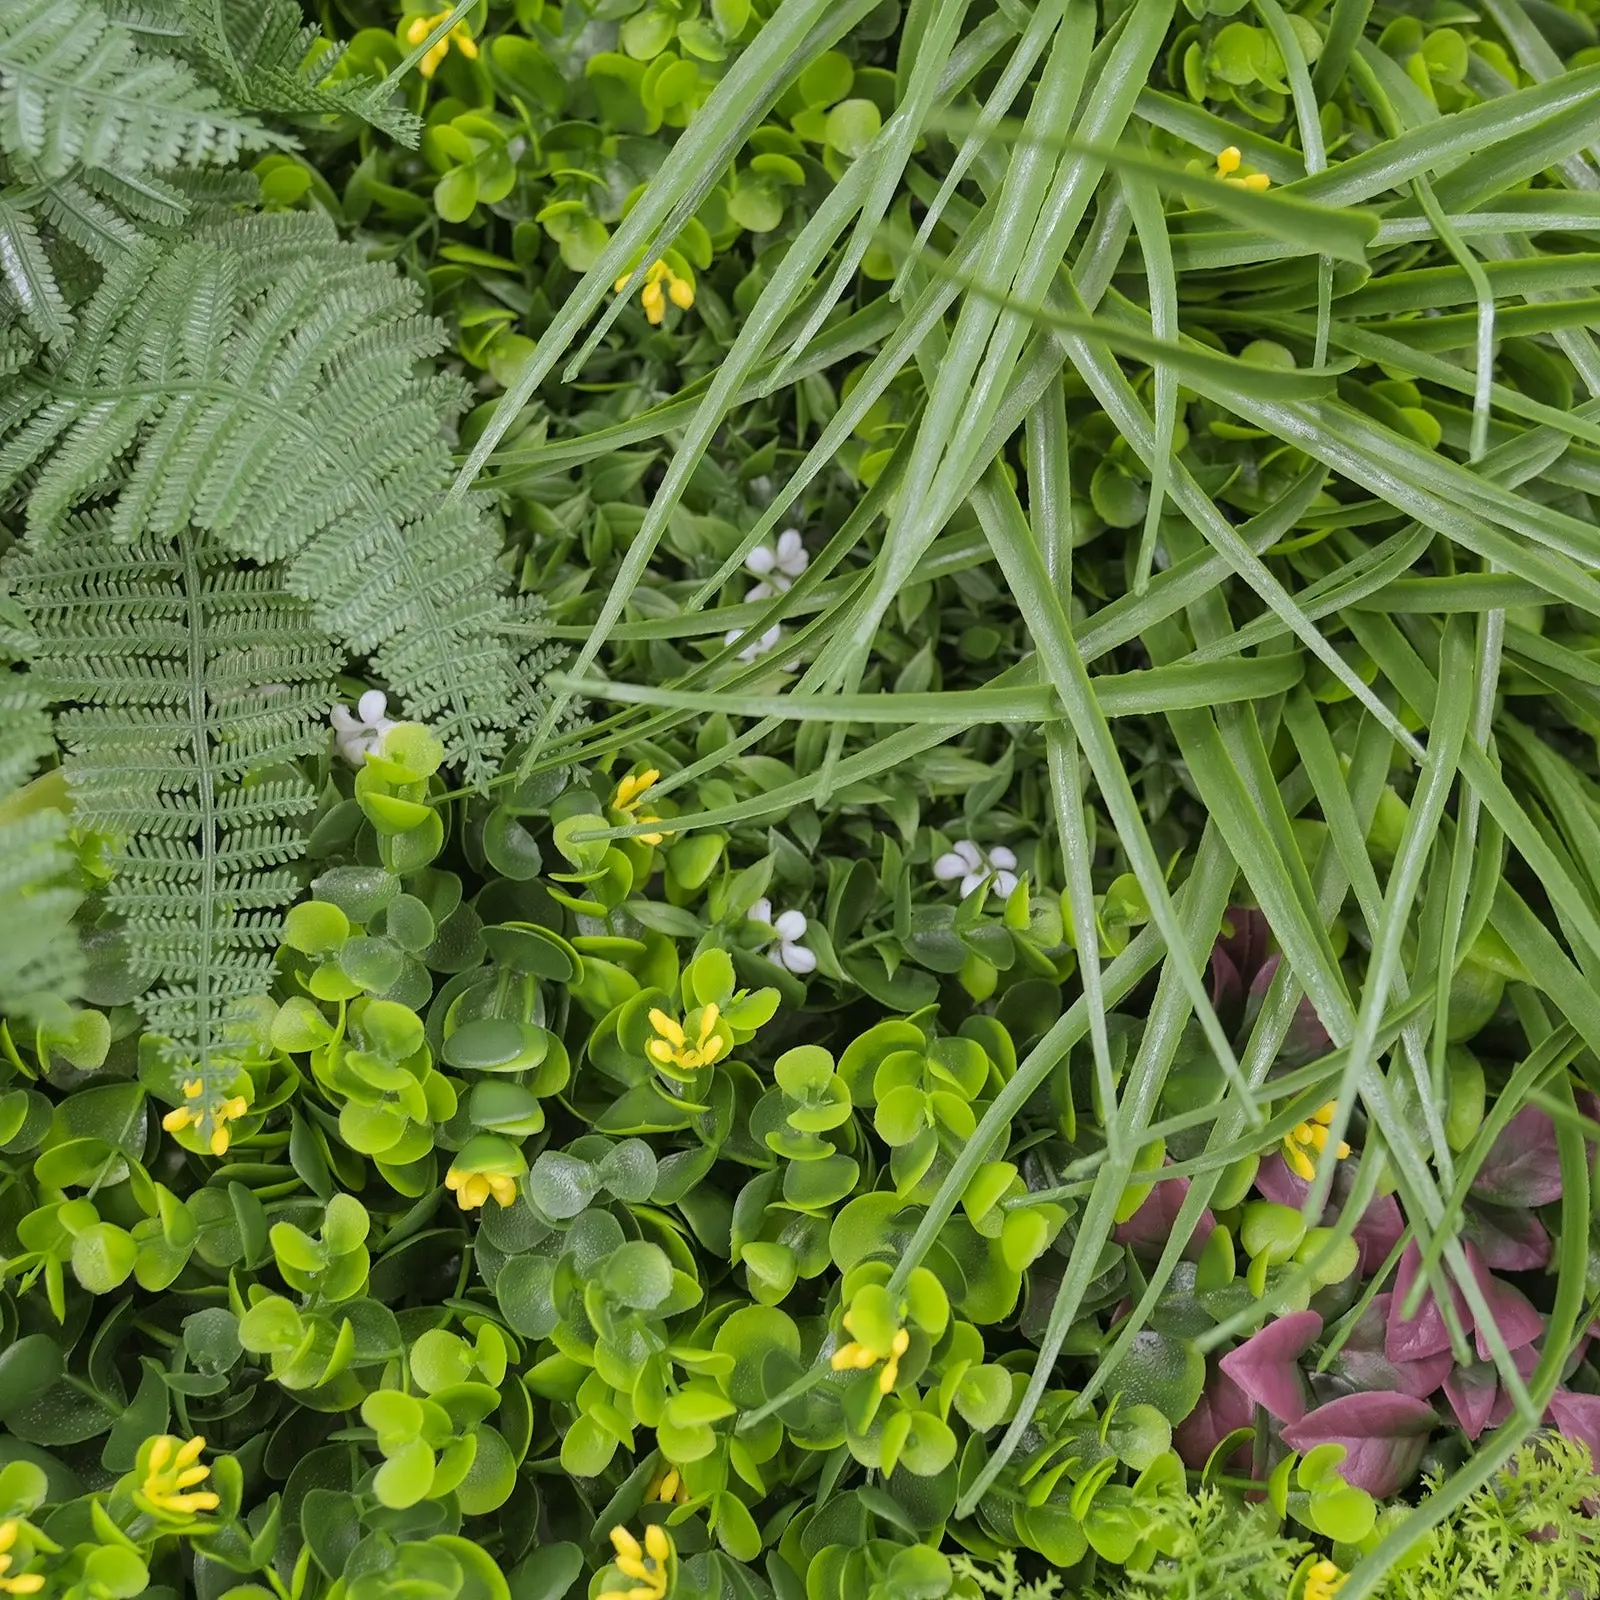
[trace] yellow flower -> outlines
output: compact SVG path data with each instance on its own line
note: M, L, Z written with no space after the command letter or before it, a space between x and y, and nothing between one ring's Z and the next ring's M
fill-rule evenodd
M8 1575L14 1559L10 1553L20 1533L21 1523L15 1518L0 1522L0 1592L22 1595L38 1593L44 1586L45 1580L42 1575L24 1573L13 1577Z
M192 1124L198 1132L204 1133L204 1125L208 1120L212 1123L209 1145L212 1154L220 1157L227 1152L232 1137L227 1124L246 1115L250 1109L248 1100L242 1096L235 1096L223 1101L211 1110L184 1105L174 1109L163 1118L162 1126L166 1131L175 1133ZM194 1101L203 1094L204 1084L199 1080L188 1080L183 1085L183 1093L187 1101Z
M419 69L424 79L431 79L446 56L452 43L462 56L469 60L477 59L479 48L464 21L458 23L426 52L419 63ZM433 15L415 17L405 31L405 41L413 47L420 45L433 29L450 15L449 8Z
M840 1347L831 1357L831 1367L833 1371L854 1370L866 1370L883 1358L869 1346L853 1341ZM880 1394L887 1395L894 1389L898 1379L899 1362L909 1348L910 1332L902 1326L893 1337L890 1352L878 1377L878 1386ZM846 1313L843 1320L845 1326L851 1333L855 1331L850 1322L850 1314Z
M694 305L695 293L693 281L677 274L664 259L657 259L646 271L641 299L648 321L653 325L660 325L664 319L667 299L681 309L687 310ZM624 273L616 282L615 289L618 294L625 290L632 274Z
M1303 1592L1303 1600L1330 1600L1346 1581L1346 1575L1330 1560L1324 1558L1318 1560L1307 1570Z
M515 1181L508 1176L498 1174L464 1173L453 1166L448 1172L445 1181L446 1187L455 1192L461 1210L480 1208L491 1195L502 1208L514 1205L517 1191Z
M1336 1112L1336 1103L1330 1102L1318 1110L1307 1120L1296 1125L1282 1140L1284 1160L1292 1172L1305 1181L1313 1181L1316 1171L1316 1157L1328 1146L1329 1128ZM1352 1153L1349 1144L1341 1140L1336 1149L1336 1159L1345 1159Z
M215 1510L220 1503L217 1494L208 1490L195 1492L195 1487L209 1476L210 1468L196 1463L205 1445L205 1439L199 1436L182 1443L172 1436L162 1435L156 1439L150 1451L146 1476L140 1490L142 1497L154 1511L174 1515L187 1516L198 1512Z
M685 1027L659 1009L649 1011L649 1020L657 1035L646 1044L646 1053L657 1066L691 1074L716 1061L725 1051L725 1041L715 1032L720 1009L713 1003L701 1008L694 1044L690 1044Z
M641 774L625 776L619 781L611 802L611 809L623 813L630 821L645 823L655 822L661 820L652 812L640 812L638 808L646 793L662 776L658 769L651 768ZM661 831L637 835L641 842L652 846L661 844L665 836Z
M654 1523L646 1528L643 1546L621 1525L612 1529L610 1536L615 1553L614 1563L624 1576L638 1581L638 1586L630 1589L609 1590L597 1596L595 1600L662 1600L668 1594L673 1543L663 1527Z
M661 1503L687 1503L690 1497L679 1469L668 1462L663 1472L652 1481L646 1493L646 1500Z
M1252 173L1242 176L1233 176L1242 164L1242 153L1236 146L1230 146L1219 152L1216 161L1216 175L1230 184L1259 192L1267 189L1270 185L1270 177L1263 173Z
M480 1207L492 1196L502 1208L513 1206L517 1196L517 1180L526 1170L526 1162L519 1148L503 1136L480 1134L471 1139L457 1154L445 1178L446 1187L454 1192L461 1210L470 1210Z

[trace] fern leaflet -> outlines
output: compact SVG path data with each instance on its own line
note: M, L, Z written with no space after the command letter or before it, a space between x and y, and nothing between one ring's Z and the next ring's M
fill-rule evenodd
M231 108L180 59L140 50L131 31L110 21L100 8L83 0L0 0L0 148L26 157L45 178L61 176L77 164L100 167L114 160L132 170L232 161L240 151L287 143Z
M208 1104L228 1093L236 1069L231 1054L242 1001L267 990L280 909L297 891L293 865L305 844L292 820L314 806L314 791L293 763L319 743L338 660L302 603L285 593L271 568L241 569L204 537L186 529L169 543L119 543L103 515L75 519L60 541L24 544L7 557L11 586L38 637L33 675L53 697L75 702L57 718L78 813L88 825L123 841L119 868L107 891L108 907L125 922L135 976L156 986L145 1000L146 1019L180 1069L204 1082Z
M421 135L421 118L397 103L395 86L383 79L338 73L343 46L315 50L319 30L306 24L295 0L167 0L167 7L182 23L189 49L207 80L222 86L232 103L246 109L282 115L355 115L404 144L415 147Z
M41 241L34 216L14 193L0 192L0 279L28 329L42 344L65 345L71 330L71 315Z
M285 564L285 587L311 602L319 625L362 655L403 699L407 716L430 723L475 784L494 775L507 731L523 714L528 676L506 633L514 614L498 564L501 539L481 503L445 504L453 460L440 421L466 401L460 381L417 369L444 342L440 326L420 313L416 288L350 244L321 216L275 213L192 228L187 243L143 246L115 263L78 317L80 330L69 351L38 362L0 400L0 489L25 487L27 526L45 544L83 501L105 497L111 539L165 542L196 526L237 557Z
M57 782L49 775L28 783L38 765L54 748L43 695L23 674L12 671L0 683L0 1011L44 1021L60 1016L78 990L82 971L81 954L70 921L82 897L69 880L74 858L67 842L68 824ZM31 655L38 644L10 597L0 595L0 647L17 656Z

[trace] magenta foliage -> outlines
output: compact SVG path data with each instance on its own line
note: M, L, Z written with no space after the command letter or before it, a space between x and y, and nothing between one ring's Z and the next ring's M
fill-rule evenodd
M1279 1317L1265 1326L1222 1359L1219 1367L1254 1403L1261 1406L1280 1422L1297 1423L1307 1411L1307 1384L1297 1362L1323 1332L1323 1319L1314 1311L1308 1310Z
M1344 1445L1347 1454L1339 1469L1346 1481L1381 1499L1395 1493L1415 1475L1430 1433L1439 1421L1431 1405L1398 1391L1376 1391L1346 1395L1324 1404L1281 1432L1287 1446L1302 1453L1329 1442Z
M1186 1466L1194 1470L1203 1469L1218 1444L1231 1433L1251 1426L1254 1416L1251 1400L1233 1379L1219 1369L1213 1371L1196 1406L1173 1430L1173 1443ZM1231 1454L1227 1465L1236 1470L1248 1470L1250 1455L1246 1445Z

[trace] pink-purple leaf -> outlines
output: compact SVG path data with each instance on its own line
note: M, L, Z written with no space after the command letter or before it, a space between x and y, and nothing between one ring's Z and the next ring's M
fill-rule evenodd
M1254 1415L1251 1400L1230 1377L1219 1370L1213 1373L1193 1410L1173 1429L1173 1443L1185 1465L1194 1470L1202 1470L1220 1442L1231 1433L1252 1426ZM1242 1448L1227 1465L1237 1470L1241 1465L1248 1471L1249 1453Z
M1537 1106L1527 1106L1519 1110L1496 1139L1472 1184L1473 1193L1480 1198L1503 1206L1523 1208L1551 1203L1561 1197L1562 1186L1554 1126L1548 1114Z
M1307 1411L1307 1383L1297 1361L1323 1332L1323 1319L1314 1311L1308 1310L1278 1317L1220 1360L1220 1367L1254 1403L1261 1406L1280 1422L1298 1422Z
M1385 1334L1393 1295L1387 1292L1377 1295L1362 1314L1327 1370L1350 1389L1373 1390L1395 1389L1417 1398L1425 1398L1435 1392L1455 1362L1449 1349L1417 1360L1391 1361L1385 1353Z
M1431 1407L1423 1401L1397 1391L1379 1391L1346 1395L1321 1406L1282 1430L1283 1441L1301 1454L1327 1442L1344 1445L1347 1454L1339 1470L1347 1482L1378 1498L1388 1498L1410 1481L1418 1469L1429 1435L1439 1420Z

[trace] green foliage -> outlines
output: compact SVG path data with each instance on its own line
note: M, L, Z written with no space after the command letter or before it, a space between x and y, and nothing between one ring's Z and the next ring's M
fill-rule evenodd
M1097 1597L1117 1595L1118 1600L1145 1600L1176 1592L1191 1600L1279 1600L1287 1593L1308 1546L1280 1533L1276 1516L1262 1505L1244 1505L1224 1491L1211 1486L1169 1502L1165 1509L1161 1556L1144 1571L1130 1572L1121 1582L1088 1591Z
M82 959L70 921L81 899L61 786L48 774L28 782L54 747L42 692L12 673L0 699L0 905L7 913L0 925L0 1015L24 1020L58 1017L66 1001L77 994L82 978ZM9 599L5 603L5 648L29 656L38 643Z
M472 778L485 779L518 702L517 661L500 636L512 608L498 593L496 536L474 502L454 507L442 500L450 463L439 425L460 392L440 376L417 377L416 364L440 339L404 284L309 216L279 215L194 230L187 242L168 249L138 248L117 263L83 311L84 333L65 358L42 362L13 384L0 451L0 491L28 481L25 519L36 544L60 540L72 511L110 479L119 456L128 460L105 518L105 537L114 541L172 539L191 526L234 557L281 564L285 588L310 601L315 625L372 661L418 716L431 721ZM137 373L149 375L136 397L112 398Z
M269 571L240 571L198 534L181 531L172 544L120 540L104 512L69 523L63 537L20 546L8 567L13 590L39 636L32 669L55 696L77 702L58 722L75 806L84 826L131 842L105 892L105 909L122 928L133 978L148 1020L178 1072L199 1077L212 1100L238 1071L240 1006L270 982L274 912L293 896L297 884L286 868L304 849L293 822L314 804L314 792L292 765L316 742L336 662L305 606L277 588Z
M0 148L44 181L60 177L77 167L121 169L131 176L185 165L228 164L242 151L280 142L253 118L239 114L180 62L158 50L142 49L133 31L110 20L102 8L82 0L6 0L0 59Z
M203 76L221 90L233 105L258 113L297 117L353 117L406 145L415 145L420 134L419 118L394 102L394 89L380 76L341 70L343 47L323 39L291 0L223 0L205 5L192 0L146 0L141 13L169 20L180 30L181 48L196 57Z
M0 1004L0 1588L233 1600L725 1600L1390 1595L1592 1590L1586 1457L1536 1427L1593 1432L1600 1375L1584 1341L1597 1281L1588 1139L1599 1089L1594 473L1594 3L1410 7L1238 0L974 6L955 0L329 0L318 37L292 0L0 1L0 618L12 685L0 708Z
M341 72L288 3L210 6L179 0L122 22L76 0L9 0L0 55L1 308L39 348L17 344L0 418L0 491L31 537L9 566L33 639L34 695L82 702L61 723L81 818L122 852L122 869L95 908L115 926L148 1018L174 1060L188 1061L213 1106L240 1048L227 1039L236 1002L267 987L275 912L296 893L294 822L314 792L295 767L334 694L335 641L362 655L438 730L473 783L492 777L505 732L528 709L538 657L509 644L496 527L478 500L447 504L449 421L462 402L459 386L417 367L441 340L405 284L310 218L228 216L249 185L174 169L224 166L244 149L291 143L235 108L365 120L414 142L417 123L378 78ZM21 1015L72 986L57 924L78 897L64 886L58 808L15 799L6 819L16 906L42 919L34 952L9 958L5 992ZM18 778L46 749L18 703ZM225 569L240 558L261 565L251 576Z
M1585 1444L1552 1436L1520 1447L1507 1465L1419 1541L1375 1591L1386 1600L1446 1600L1454 1594L1475 1599L1521 1592L1533 1595L1592 1592L1600 1581L1600 1554L1594 1545L1592 1510L1600 1485Z

